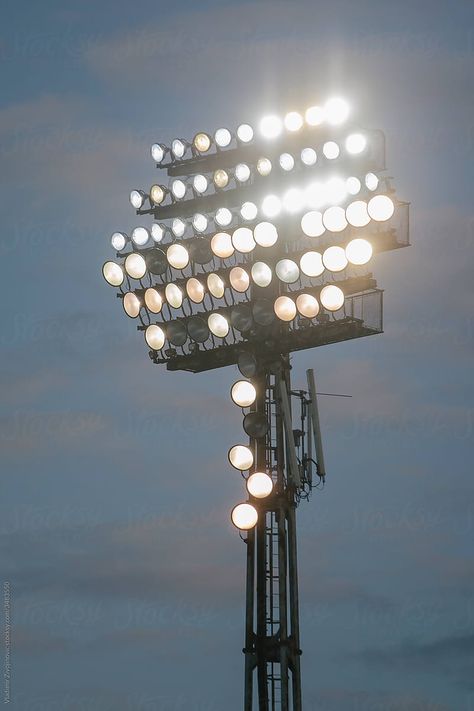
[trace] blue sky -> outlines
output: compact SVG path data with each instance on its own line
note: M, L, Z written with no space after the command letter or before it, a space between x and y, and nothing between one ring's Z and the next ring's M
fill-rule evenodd
M0 508L3 579L11 582L13 606L12 700L18 709L121 711L236 711L241 708L243 660L244 549L228 522L228 509L242 496L241 482L227 465L226 451L241 431L241 419L227 397L237 369L198 375L170 373L151 364L142 340L101 278L100 265L110 254L110 232L135 224L127 196L131 187L150 184L154 170L147 153L151 142L254 119L267 110L302 108L336 91L348 95L360 124L383 128L387 138L387 162L401 198L412 201L412 248L378 256L373 271L385 292L385 334L299 354L293 359L295 384L302 386L305 367L314 367L322 390L352 393L352 400L323 400L321 413L329 475L326 490L299 509L303 684L306 708L327 711L473 711L474 600L472 447L474 424L472 364L474 333L472 275L474 234L472 199L474 125L473 104L473 6L466 2L283 2L79 3L42 2L34 4L3 2L0 35L1 264L4 288L1 387L2 498Z

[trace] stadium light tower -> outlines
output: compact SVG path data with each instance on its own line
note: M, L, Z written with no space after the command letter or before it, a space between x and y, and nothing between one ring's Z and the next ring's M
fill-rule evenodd
M151 146L152 160L168 175L146 190L134 189L129 199L141 221L129 234L114 231L111 240L117 258L103 264L103 276L110 285L117 288L126 314L139 322L153 363L166 364L167 370L199 372L237 364L241 377L231 386L231 400L244 411L243 428L249 440L232 445L228 453L229 464L246 479L246 496L231 510L231 519L246 543L247 561L244 710L302 711L295 507L326 479L314 374L307 370L307 390L291 390L290 353L300 350L383 332L382 293L369 269L373 254L408 246L408 204L397 199L390 179L385 174L385 140L382 131L363 129L350 121L350 107L342 98L331 98L323 106L311 106L306 112L264 116L257 127L242 122L235 131L222 127L211 133L200 131L190 141L177 137L169 147L157 142ZM294 402L299 409L301 429L293 428Z

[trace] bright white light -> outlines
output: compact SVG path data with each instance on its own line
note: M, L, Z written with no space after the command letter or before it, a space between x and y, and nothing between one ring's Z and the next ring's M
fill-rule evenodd
M256 398L256 390L254 386L251 382L244 380L239 380L232 385L231 392L231 398L234 403L240 407L244 408L248 407L254 403Z
M250 283L249 275L243 268L239 267L235 267L230 270L229 276L229 280L231 285L237 292L241 293L245 292L248 288Z
M301 159L304 164L308 166L314 165L317 161L317 156L316 152L313 148L307 147L301 150Z
M224 338L226 337L229 331L229 325L227 319L223 315L216 313L211 313L208 318L208 326L212 334L217 337Z
M219 232L212 237L210 245L211 247L211 251L217 256L224 259L230 257L234 252L234 248L232 244L232 240L230 234L223 232Z
M305 115L305 119L307 124L311 126L317 126L321 124L324 120L324 110L320 107L315 105L315 106L310 107L306 110Z
M132 230L131 236L133 243L138 246L142 246L146 245L149 239L149 233L147 229L143 227L137 227Z
M165 297L168 304L173 308L179 308L182 306L183 298L183 293L181 289L177 285L173 283L168 283L165 288Z
M303 118L296 110L291 112L287 113L284 119L284 124L286 129L291 132L295 132L301 129L303 125Z
M215 214L215 221L218 225L223 226L228 226L232 221L232 215L231 211L227 208L219 208Z
M324 106L324 114L327 122L332 125L340 125L347 119L350 110L349 106L345 100L339 97L333 97L326 102Z
M345 214L345 210L339 206L332 206L326 210L323 214L323 223L327 230L334 232L339 232L344 230L347 226L347 222Z
M272 278L272 271L270 267L264 262L259 261L254 263L251 269L251 274L252 278L256 285L263 288L268 286L271 282Z
M176 243L169 246L166 253L167 260L172 267L181 270L185 268L189 263L189 254L186 248L182 244Z
M285 283L293 283L297 281L299 277L299 268L297 264L292 260L284 258L276 263L275 270L276 274L281 281Z
M204 287L200 281L194 277L191 277L186 283L186 290L187 294L191 301L195 303L202 303L205 294Z
M309 294L300 294L296 300L296 306L299 313L303 316L307 318L313 318L318 315L319 311L319 304L316 298Z
M207 229L208 221L205 215L197 213L193 217L193 226L196 231L200 233L204 232Z
M345 251L342 247L338 246L331 246L324 251L322 258L324 266L330 271L335 272L339 272L345 269L347 265L347 260L346 256Z
M156 143L151 146L151 155L153 159L156 163L161 163L164 158L165 152L163 146L157 143Z
M251 504L245 503L240 503L232 509L231 518L233 525L240 530L244 530L246 531L254 528L258 521L258 512Z
M329 160L335 159L339 156L340 152L339 147L337 143L333 141L329 141L324 143L323 148L323 153L325 157Z
M146 328L145 334L145 339L149 347L153 350L160 350L163 346L165 342L165 335L163 330L159 326L155 325L151 325Z
M278 116L274 115L269 115L262 118L259 125L260 132L264 138L269 139L273 139L277 137L281 133L282 129L282 121Z
M181 237L184 235L186 228L186 224L183 220L179 218L174 218L172 224L172 230L173 234L177 237Z
M261 208L263 213L266 217L272 218L279 215L281 211L281 202L279 198L275 195L269 195L264 198Z
M317 237L322 235L325 231L325 226L323 223L323 217L321 212L317 211L311 211L306 213L303 216L301 220L301 227L304 233L305 234L310 237Z
M193 188L197 193L202 194L207 190L208 186L208 179L203 175L199 174L194 177L193 182Z
M172 152L175 157L175 158L179 159L183 157L185 152L186 148L185 144L179 139L175 139L172 143Z
M272 479L268 474L261 472L256 472L249 476L246 483L247 489L250 495L256 498L265 498L270 495L273 489L273 483Z
M145 195L143 191L134 189L130 193L130 202L132 206L136 209L140 209L145 201Z
M216 144L220 147L227 147L230 143L232 139L232 136L230 132L227 128L221 128L216 130L214 136Z
M326 202L333 205L338 204L344 200L347 196L347 191L345 181L339 178L332 178L328 180L324 188L326 197Z
M214 183L218 188L223 189L228 185L229 181L229 175L224 169L219 169L214 172L213 179Z
M125 247L126 243L126 237L123 233L119 232L113 232L111 239L111 244L113 248L117 251L121 251Z
M151 234L152 238L156 243L160 243L162 241L165 231L164 227L161 224L157 223L153 223L151 227Z
M241 124L237 130L237 136L240 141L244 143L250 142L253 138L253 130L251 126L247 124Z
M247 164L241 163L236 166L235 171L235 177L238 182L243 183L249 179L250 175L250 169Z
M364 265L370 261L373 252L371 244L366 239L358 238L350 241L346 247L345 251L348 262L354 265Z
M385 221L391 218L394 213L395 206L391 198L385 195L376 195L368 202L368 213L371 218L376 221Z
M280 166L282 170L289 171L293 169L295 161L292 155L288 153L284 153L280 155L279 162Z
M346 139L345 144L346 149L349 154L356 155L361 153L365 150L367 143L367 138L362 134L358 133L354 133L349 135Z
M127 292L123 298L123 307L126 314L131 318L136 318L140 311L141 303L137 296L132 292Z
M163 301L161 296L157 290L153 288L149 288L145 290L144 298L146 307L153 313L160 313L162 307Z
M283 321L288 322L294 319L296 315L296 306L294 301L290 297L286 296L280 296L275 300L274 305L274 310L276 315L279 319Z
M186 187L185 183L181 180L177 179L172 182L171 190L173 194L176 199L181 199L185 197L186 191Z
M330 285L324 286L320 293L320 301L323 307L331 311L337 311L343 306L344 302L344 294L340 288L334 285Z
M371 191L375 191L378 187L379 183L379 179L378 178L373 172L369 173L365 176L365 184L367 188Z
M276 227L272 223L268 222L261 222L255 226L254 231L254 236L255 242L259 245L263 247L271 247L277 242L278 238L278 233Z
M295 213L299 211L303 208L304 202L304 196L301 190L296 188L292 188L285 193L283 197L283 206L286 211L290 213Z
M108 261L103 265L102 270L103 275L108 284L112 286L119 287L123 283L124 279L124 274L121 266L112 261Z
M367 210L367 203L362 200L358 200L349 204L346 209L346 218L349 224L356 227L363 227L367 225L370 221L370 217Z
M241 206L240 213L244 220L254 220L257 216L258 212L258 208L254 203L250 202L246 202Z
M272 167L271 161L267 158L263 157L258 159L257 166L257 170L259 174L263 176L267 176L270 174Z
M207 278L207 286L211 295L216 298L220 298L224 295L225 287L224 283L220 276L214 273L210 273Z
M242 253L247 253L252 252L256 245L253 235L252 230L246 227L240 227L235 230L232 235L232 244L236 250Z
M315 251L307 251L300 259L300 267L302 272L307 276L312 277L316 277L321 275L324 270L324 266L321 254Z
M307 186L305 190L305 203L308 208L318 209L324 205L326 201L326 190L324 185L320 181L315 181Z
M346 182L346 186L347 192L351 195L356 195L360 192L361 188L361 182L356 176L352 176L347 178Z
M129 276L135 279L141 279L145 275L146 271L146 264L145 260L142 255L137 253L133 252L126 257L124 264L125 270Z
M201 153L207 152L211 146L211 140L208 134L204 132L200 132L194 137L193 142L195 148Z
M150 198L152 202L156 205L161 204L165 199L166 193L164 187L160 185L156 184L150 188Z

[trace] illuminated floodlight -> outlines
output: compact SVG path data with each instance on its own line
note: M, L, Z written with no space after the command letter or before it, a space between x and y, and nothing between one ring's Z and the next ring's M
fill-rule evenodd
M269 496L273 489L273 483L272 479L268 474L261 472L252 473L247 480L246 485L249 494L255 498L265 498Z
M145 290L144 298L145 304L148 310L155 314L160 313L162 308L163 302L162 298L158 291L154 288L151 287Z
M386 195L377 195L370 199L367 207L369 216L376 221L385 221L391 218L394 213L395 206L391 198Z
M370 261L373 252L371 244L366 240L361 238L357 238L350 241L346 247L345 252L348 262L354 265L364 265Z
M355 196L360 192L361 188L361 182L356 176L351 176L346 179L346 186L347 192L351 195Z
M305 165L310 166L314 165L317 161L317 156L316 152L313 148L307 147L302 149L301 154L301 160Z
M334 141L326 141L323 146L323 153L327 160L332 160L338 158L340 151L339 145Z
M272 194L265 197L262 203L261 207L263 214L267 217L272 218L278 216L281 211L281 202L279 198L275 195Z
M272 167L271 161L267 158L263 157L258 159L257 164L257 170L260 175L264 176L264 177L269 175L271 171Z
M151 227L151 235L154 242L159 243L161 242L163 238L165 233L165 229L164 226L158 223L153 223Z
M171 149L173 154L175 158L180 159L184 156L186 149L186 143L180 139L174 139L172 143L172 145Z
M303 117L297 111L293 111L286 114L284 118L284 124L286 129L291 132L295 132L300 130L303 125Z
M186 191L186 185L181 179L177 179L172 182L171 191L173 195L176 199L181 199L185 197Z
M304 214L301 220L301 226L302 230L307 236L312 237L316 237L320 236L325 232L326 228L323 222L323 216L321 212L317 211L311 211Z
M223 226L228 226L232 221L232 215L231 211L227 208L219 208L215 214L215 221L218 225Z
M241 267L233 267L229 274L229 280L231 285L234 290L240 293L244 292L248 289L250 282L249 276L247 272Z
M219 232L214 235L211 240L210 246L213 253L217 256L223 259L230 257L234 252L234 248L230 234L223 232Z
M288 153L284 153L280 155L279 160L279 164L283 171L289 171L293 169L295 163L294 159L292 155Z
M278 116L274 115L269 115L262 118L259 125L260 132L263 137L267 139L273 139L280 135L282 128L282 121Z
M331 125L340 125L345 122L349 114L349 106L345 100L339 97L333 97L326 102L324 106L324 115L327 122Z
M242 253L247 253L252 252L256 245L253 235L252 230L246 227L239 227L233 232L232 237L232 244L236 250Z
M186 230L186 223L180 218L174 218L172 223L172 227L171 228L174 235L179 238L183 236Z
M255 226L254 231L254 237L255 241L259 246L266 247L271 247L277 242L278 238L278 233L276 227L272 223L268 222L260 222Z
M250 177L250 169L248 165L244 163L236 165L235 172L235 177L238 182L243 183L247 181Z
M275 300L274 305L274 311L276 315L279 319L283 321L288 322L294 319L297 311L295 303L290 297L286 296L280 296Z
M200 233L204 232L207 228L208 224L208 221L206 216L200 213L196 213L193 217L193 226L196 231Z
M241 216L244 220L249 221L253 220L257 217L258 209L254 202L245 202L241 207L240 212Z
M305 196L305 201L307 208L318 209L324 205L326 201L326 188L324 184L319 181L316 181L311 183L306 187L304 192Z
M150 151L153 159L158 164L162 162L164 158L166 150L164 146L158 143L154 143L151 147Z
M310 126L317 126L323 123L325 115L322 107L316 105L311 107L306 110L305 115L305 119L306 123Z
M143 205L146 198L146 194L141 190L134 189L130 193L129 199L132 206L136 209L140 209Z
M230 143L232 139L232 136L230 132L227 128L221 128L216 130L214 137L217 146L221 147L227 147Z
M358 200L349 204L346 209L346 218L349 224L355 227L363 227L367 225L370 221L370 217L368 213L367 207L367 203L362 200Z
M331 284L324 287L323 288L320 293L320 302L324 308L330 311L337 311L343 306L344 302L344 294L342 290L338 287Z
M171 307L176 309L181 307L183 302L183 293L180 287L173 283L168 283L165 288L165 298L167 302Z
M163 330L159 326L155 325L150 325L146 328L145 335L145 339L148 346L153 350L160 350L163 346L165 342L165 335Z
M231 514L231 520L234 526L240 530L247 531L255 527L258 521L258 512L253 505L246 503L240 503L233 508Z
M139 314L141 306L141 302L138 298L135 293L131 292L127 292L123 298L123 307L126 314L131 318L136 318Z
M342 247L333 245L335 246L328 247L324 252L322 256L323 265L330 271L335 272L340 272L346 268L348 261L346 257L345 251Z
M378 176L371 172L365 175L365 184L368 190L373 191L374 191L378 188L379 182Z
M167 194L167 190L165 186L154 184L150 189L150 198L151 202L155 205L159 205L163 203Z
M194 176L193 183L193 188L198 194L202 194L207 191L208 185L208 181L206 177L201 174L197 174L199 175Z
M303 273L307 276L312 277L316 277L320 276L323 272L325 267L324 266L321 254L316 251L307 251L300 259L300 268Z
M124 273L122 267L116 263L111 261L107 261L102 268L102 273L104 278L108 284L115 287L120 287L124 280Z
M111 237L111 244L113 248L117 251L123 250L126 245L127 241L127 237L124 233L120 232L114 232Z
M300 189L296 188L291 188L284 194L282 202L285 210L290 213L295 213L301 210L303 206L304 202L304 194Z
M219 275L214 273L210 273L207 277L207 287L209 291L212 296L219 299L223 297L225 289L225 285L222 279Z
M249 447L242 445L235 445L228 450L228 459L233 467L241 471L249 470L253 463L254 459L253 454Z
M256 391L255 387L251 382L244 380L239 380L232 385L231 392L231 397L233 402L240 407L245 408L250 406L256 401Z
M255 284L260 287L267 287L271 283L272 277L272 271L270 267L265 263L260 261L256 261L253 265L251 269L251 276Z
M215 313L211 313L208 318L208 326L211 333L217 337L224 338L226 337L229 331L229 324L226 318L221 314Z
M344 208L337 206L332 206L326 210L323 214L323 223L327 230L334 232L339 232L344 230L347 226L347 222Z
M193 277L186 282L186 292L190 300L195 303L200 303L203 301L205 294L204 286L202 284L197 278Z
M290 284L296 282L299 277L299 266L292 260L286 258L278 261L275 267L275 271L277 276L282 282Z
M135 279L141 279L145 275L146 271L146 264L145 260L142 255L134 252L127 256L124 263L124 267L127 274L131 277Z
M365 149L367 145L367 139L363 134L359 133L354 133L347 136L345 143L345 147L347 152L352 155L356 155L362 153Z
M345 181L340 178L334 177L327 181L324 187L325 195L325 199L327 203L336 205L346 199L347 195L347 190Z
M237 136L240 141L244 143L250 142L253 138L254 133L252 127L247 124L240 124L237 130Z
M185 268L189 263L189 254L187 249L183 245L178 243L174 243L169 246L166 253L166 256L169 263L173 268L181 270Z
M205 153L210 149L211 145L211 139L209 135L204 132L200 132L196 134L193 140L193 144L196 150L201 153Z
M299 294L296 300L296 307L299 313L303 316L307 318L313 318L317 316L319 312L319 304L317 300L313 295L307 294Z
M213 181L216 187L220 189L224 188L228 185L229 181L229 175L224 169L219 169L214 172Z
M138 246L142 246L146 245L149 239L150 235L147 229L143 227L137 227L132 230L131 236L132 242Z

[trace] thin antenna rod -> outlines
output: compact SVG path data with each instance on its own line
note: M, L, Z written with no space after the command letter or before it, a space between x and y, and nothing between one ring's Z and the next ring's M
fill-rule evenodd
M311 368L306 371L307 376L307 380L311 403L310 405L312 412L312 423L318 469L318 475L324 479L326 475L322 442L317 397L314 372Z

